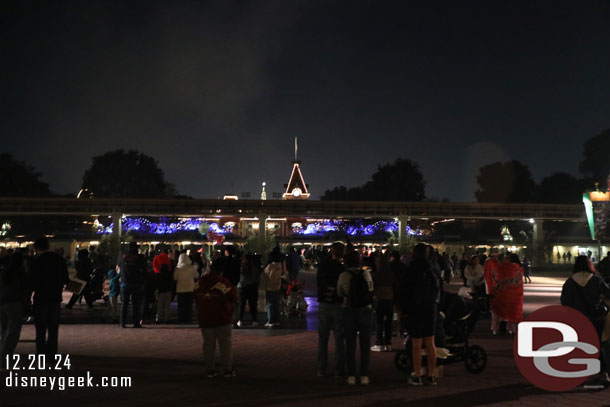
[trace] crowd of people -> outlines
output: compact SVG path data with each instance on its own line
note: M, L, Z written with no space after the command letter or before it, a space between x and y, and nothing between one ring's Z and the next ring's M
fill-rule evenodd
M331 374L337 377L345 376L348 384L369 385L370 351L391 351L393 312L398 311L400 321L405 320L404 328L413 340L413 372L408 381L413 385L436 385L435 369L436 365L434 337L442 295L443 278L440 255L427 245L419 244L414 247L412 256L402 256L398 251L378 252L363 258L360 251L338 242L330 247L330 257L320 263L317 272L318 304L318 340L317 374L322 377ZM328 370L328 345L331 330L334 332L335 354L333 372ZM427 348L427 374L422 377L422 344ZM374 312L376 323L376 345L370 346L372 318ZM360 351L358 370L356 366L356 342Z
M265 293L266 329L280 326L280 303L289 281L296 281L304 264L302 253L293 249L284 255L278 246L265 258L251 252L240 257L234 245L224 245L209 258L200 251L173 251L163 247L155 254L142 253L136 242L130 243L127 251L111 268L107 256L94 248L77 250L74 265L76 273L70 278L65 255L50 250L48 239L40 238L34 244L35 255L0 248L0 357L14 353L25 314L32 314L36 329L36 352L51 355L57 353L60 310L65 287L74 281L81 282L65 306L68 311L83 299L88 307L102 297L106 304L105 318L125 328L129 325L140 329L144 323L170 323L172 301L177 301L177 323L192 324L194 305L203 340L203 352L209 378L217 376L216 351L218 346L224 377L234 377L231 338L233 328L258 327L259 289ZM318 376L344 377L349 385L370 384L370 352L391 351L395 314L398 334L407 333L411 340L412 371L407 383L416 386L437 384L436 364L437 344L435 338L443 319L444 285L459 274L467 291L489 299L492 334L501 334L500 326L506 326L506 333L514 334L523 316L523 292L532 263L526 258L522 263L517 255L492 249L489 254L450 256L422 243L415 245L408 254L389 250L370 252L336 241L327 253L320 253L316 274L318 305L318 346L316 367ZM602 360L607 369L610 365L610 331L604 299L610 299L610 290L604 278L610 277L610 255L598 264L599 273L586 255L576 257L573 276L565 282L560 302L583 312L596 326L602 345ZM329 369L329 343L331 330L334 337L334 367ZM110 282L106 297L103 290L104 278ZM426 366L422 366L422 355L425 348ZM375 344L370 346L374 334Z

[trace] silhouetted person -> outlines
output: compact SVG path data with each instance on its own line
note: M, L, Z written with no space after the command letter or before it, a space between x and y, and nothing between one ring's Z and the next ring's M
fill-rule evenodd
M130 242L128 253L124 255L117 266L120 271L121 291L121 301L122 303L120 321L120 327L125 328L128 315L128 311L129 303L132 302L132 319L135 328L141 328L140 317L140 304L143 293L144 282L146 269L146 260L143 255L138 254L138 247L137 242Z
M36 329L36 348L37 354L46 354L49 361L53 360L53 355L57 354L58 344L58 336L60 309L63 288L69 281L68 269L66 263L62 257L56 253L49 251L49 241L44 237L35 241L34 246L37 257L32 261L31 272L31 283L34 294L33 301L33 310Z
M334 333L335 351L335 376L340 377L345 376L345 340L344 327L342 319L342 299L338 297L337 290L338 280L341 273L345 270L342 262L345 251L345 246L340 242L336 242L332 244L330 251L330 258L322 261L318 268L316 278L317 282L318 302L319 306L318 313L318 341L317 364L317 372L318 376L325 376L327 373L328 357L328 345L331 329Z
M75 267L77 272L76 277L81 280L87 282L80 294L73 294L66 307L67 309L71 309L78 300L82 297L84 297L89 308L93 308L93 301L90 283L91 281L91 275L93 271L93 264L89 258L89 250L83 249L78 251L77 259Z
M24 256L18 252L9 256L4 248L0 248L0 360L3 364L7 355L12 355L17 345L20 335L27 295L26 280L24 262Z
M173 275L174 280L176 280L176 290L178 302L178 323L192 323L192 314L193 298L194 282L198 275L197 270L197 266L193 265L191 260L187 254L183 253L179 257L178 263Z
M290 251L286 259L286 265L289 278L290 281L298 279L299 272L303 267L303 262L300 253L293 247Z

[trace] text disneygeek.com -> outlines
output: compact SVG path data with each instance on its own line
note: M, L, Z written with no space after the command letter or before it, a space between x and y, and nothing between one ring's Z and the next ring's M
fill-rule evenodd
M74 376L51 376L29 375L28 373L35 371L39 373L44 372L54 373L71 369L70 355L54 355L53 359L48 359L43 355L27 355L23 356L17 355L7 355L2 367L9 372L3 383L6 388L20 388L27 389L37 388L62 391L71 388L127 388L132 386L132 381L131 377L111 376L103 376L98 379L94 378L89 370L84 375Z
M92 388L96 387L109 388L122 388L131 387L131 377L110 377L104 376L97 382L88 370L85 376L23 376L15 372L10 372L5 381L6 388L47 388L50 390L58 390L62 391L68 388Z

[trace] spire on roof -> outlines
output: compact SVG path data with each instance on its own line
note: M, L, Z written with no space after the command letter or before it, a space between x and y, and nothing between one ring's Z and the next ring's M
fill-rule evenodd
M300 163L298 160L298 139L299 138L295 137L294 147L295 153L295 158L293 162L293 167L289 182L285 184L286 190L284 194L282 195L282 199L305 199L309 198L310 194L308 191L308 187L304 180L300 167Z

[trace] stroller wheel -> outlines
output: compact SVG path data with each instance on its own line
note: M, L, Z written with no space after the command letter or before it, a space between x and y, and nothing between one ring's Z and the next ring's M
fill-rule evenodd
M397 352L394 359L394 363L397 369L402 372L407 373L412 373L412 362L410 353L406 350L402 350Z
M484 349L477 345L472 345L466 348L464 356L464 363L467 371L471 373L476 374L481 373L485 369L487 362L487 355Z

